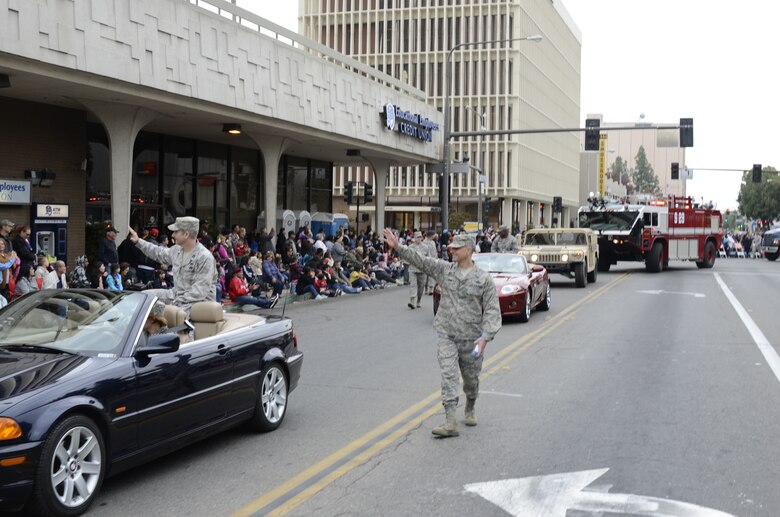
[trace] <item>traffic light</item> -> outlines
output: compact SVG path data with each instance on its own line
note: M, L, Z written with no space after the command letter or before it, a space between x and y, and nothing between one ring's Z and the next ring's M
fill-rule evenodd
M755 164L753 165L752 174L752 179L753 183L761 183L762 179L762 165L760 164Z
M553 199L553 212L556 213L561 213L562 211L562 197L556 195Z
M365 203L368 203L372 201L373 197L373 185L365 181L364 186L364 199Z
M483 201L483 209L485 212L489 212L492 206L492 198L490 197L485 197Z
M344 199L347 204L353 204L354 183L352 181L348 181L345 185L344 190Z
M599 131L600 121L597 119L586 119L585 150L588 151L595 151L599 150L600 130Z
M680 127L679 131L680 141L680 147L693 147L693 118L680 118Z
M678 180L679 178L679 163L675 162L671 163L671 179L674 180Z

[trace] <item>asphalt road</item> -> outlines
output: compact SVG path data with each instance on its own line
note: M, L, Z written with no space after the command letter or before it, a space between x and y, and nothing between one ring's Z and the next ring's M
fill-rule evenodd
M429 431L442 421L430 296L421 311L407 309L407 289L400 287L287 307L285 313L293 318L305 356L301 384L291 396L286 420L278 431L260 436L239 428L108 480L89 516L174 515L200 516L285 514L298 516L525 515L554 516L631 515L780 516L780 452L776 446L780 419L780 380L770 366L780 329L775 300L780 289L780 264L763 260L720 259L713 270L699 270L691 263L672 263L672 269L659 274L647 274L641 264L619 265L583 290L561 276L553 277L553 309L533 314L529 323L507 322L487 351L477 409L478 427L461 427L461 437L435 440ZM769 353L761 354L762 338Z

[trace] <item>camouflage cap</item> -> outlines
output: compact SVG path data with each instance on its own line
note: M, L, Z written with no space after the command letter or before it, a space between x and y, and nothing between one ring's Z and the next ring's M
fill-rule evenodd
M199 230L200 225L200 221L194 217L187 216L185 217L177 217L174 223L168 226L168 229L172 231L186 231L194 233L192 234L197 234Z
M415 233L414 231L414 238L422 238L422 233L420 231L416 231Z
M499 227L498 231L500 232L505 231L509 231L509 230L508 226L504 225L503 225Z
M459 234L455 236L452 241L447 247L454 248L459 248L467 246L474 248L476 247L474 239L470 235L463 233L465 234Z
M164 312L165 306L162 302L158 301L156 302L155 302L151 310L150 315L150 316L158 318L162 318L164 316Z

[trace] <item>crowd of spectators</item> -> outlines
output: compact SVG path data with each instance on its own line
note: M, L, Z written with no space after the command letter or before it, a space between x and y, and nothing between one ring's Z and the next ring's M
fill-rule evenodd
M217 301L271 307L285 294L293 294L300 298L321 300L346 294L355 295L365 291L409 283L407 267L391 249L386 248L378 236L370 227L360 231L340 230L336 235L314 234L307 225L294 232L259 229L249 232L236 224L212 236L204 223L199 234L198 241L213 254L219 275L217 286ZM95 257L78 256L70 273L63 260L49 261L50 257L34 254L29 240L31 227L4 220L0 222L0 293L8 300L39 289L71 287L80 288L88 287L115 290L163 289L172 287L175 281L166 264L157 264L147 257L127 238L120 242L116 228L108 225ZM434 243L439 257L447 259L447 245L453 236L446 230L440 235L431 230L425 236ZM159 246L172 246L171 239L156 228L149 228L139 232L142 239ZM490 230L478 236L478 251L488 252L499 233ZM406 229L399 234L402 241L412 241L415 229Z

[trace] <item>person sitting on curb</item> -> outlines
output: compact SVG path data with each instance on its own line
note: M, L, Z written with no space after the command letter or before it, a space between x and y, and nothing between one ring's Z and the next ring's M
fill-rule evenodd
M303 273L298 281L296 285L296 294L301 296L307 293L311 294L314 299L321 300L325 299L328 296L321 295L317 289L315 283L316 279L314 270L308 267L305 267Z
M237 268L229 284L228 289L229 294L232 301L239 306L248 305L256 305L262 308L269 309L274 308L279 299L279 295L273 295L270 299L257 297L250 294L248 285L241 268Z

